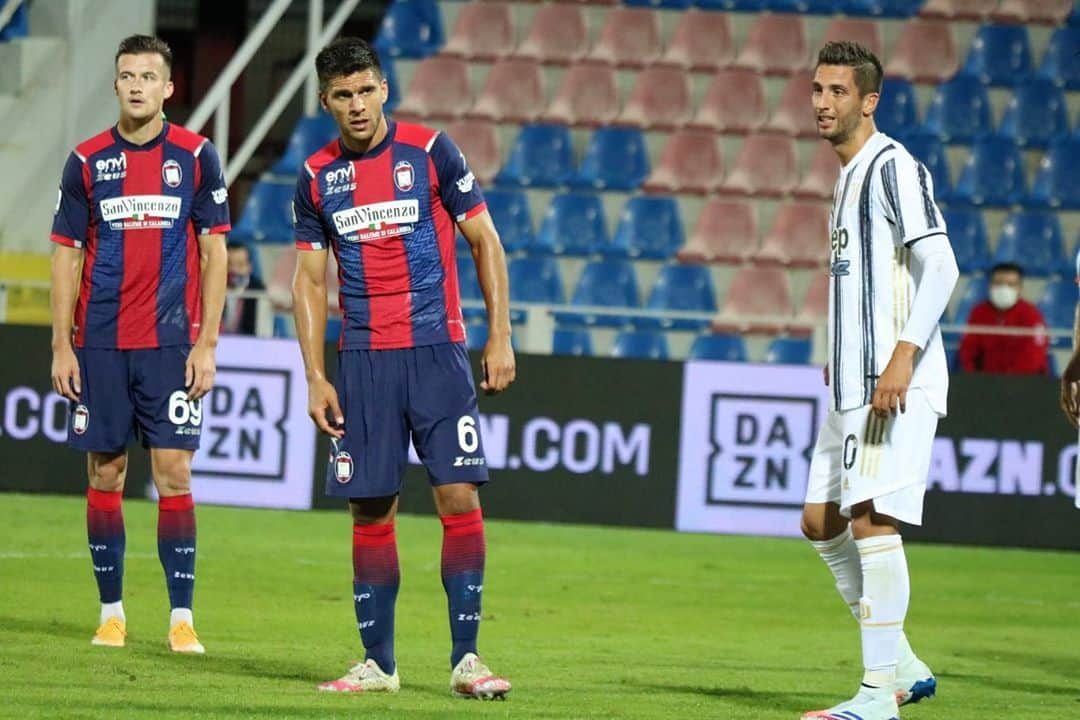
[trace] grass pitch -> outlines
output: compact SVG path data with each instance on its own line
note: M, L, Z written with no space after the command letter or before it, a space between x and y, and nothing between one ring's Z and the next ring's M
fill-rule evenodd
M88 644L97 620L97 597L86 546L84 499L0 494L0 716L16 718L381 718L729 718L735 720L794 720L802 710L822 707L851 695L862 675L856 627L833 588L830 574L805 542L787 540L687 535L668 532L488 521L488 567L480 648L493 668L512 679L515 688L506 703L461 702L448 696L448 621L438 570L441 529L432 517L402 516L398 528L403 582L398 604L397 650L403 690L395 697L317 694L315 683L341 674L362 651L352 614L349 517L344 513L304 513L200 506L195 621L208 653L204 657L173 656L166 650L167 600L156 548L156 505L141 500L124 503L128 552L124 592L129 634L125 649L96 648ZM905 710L902 717L971 720L1080 717L1080 554L910 545L908 549L914 594L907 627L913 646L938 674L940 697Z

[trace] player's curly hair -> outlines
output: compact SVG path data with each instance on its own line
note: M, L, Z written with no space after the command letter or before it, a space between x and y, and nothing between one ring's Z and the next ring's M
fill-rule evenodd
M381 65L377 52L364 39L352 37L343 37L335 40L321 50L316 57L315 63L321 93L325 91L327 85L331 79L369 70L374 70L378 78L383 78Z
M132 54L159 54L163 58L165 66L171 72L173 57L171 49L168 44L159 38L147 35L136 34L126 37L120 43L114 61L114 66L121 55Z
M830 41L823 46L818 55L817 65L839 65L853 67L855 83L861 96L873 93L880 93L882 84L883 70L879 59L868 49L854 41Z

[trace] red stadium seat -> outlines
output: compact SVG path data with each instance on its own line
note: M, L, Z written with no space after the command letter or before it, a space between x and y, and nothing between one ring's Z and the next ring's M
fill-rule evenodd
M695 9L680 12L680 20L673 33L667 49L659 62L664 65L671 65L694 71L710 72L727 67L732 64L735 58L735 46L730 25L729 17L726 13L712 12L705 12Z
M639 75L626 104L616 123L649 129L670 130L684 126L692 118L691 89L688 75L684 70L673 68L654 67L643 70Z
M746 42L736 61L736 65L768 74L778 74L785 75L805 69L809 51L803 17L796 15L762 14L749 31Z
M709 193L719 188L723 175L723 158L715 134L702 131L685 130L672 133L663 149L657 165L642 187L648 192L670 192Z
M569 68L563 77L554 99L543 117L544 121L572 125L600 126L612 124L619 113L619 103L615 72L610 66L591 64L575 64Z
M462 59L442 55L423 59L418 63L405 97L394 113L395 117L400 119L449 120L461 117L473 102L466 63Z
M779 267L760 267L751 265L740 268L733 277L720 311L713 323L713 331L718 332L777 333L788 327L793 312L792 291L787 271Z
M442 53L471 60L492 61L508 56L513 50L515 41L513 21L510 4L502 2L475 2L462 5L451 35L442 49Z
M683 262L741 263L747 260L756 252L758 244L758 230L755 210L752 201L715 197L708 200L702 208L695 226L685 246L678 251L678 259Z
M829 294L829 272L819 272L812 275L805 297L796 315L795 322L808 328L812 328L825 320L828 312Z
M882 41L877 21L862 19L838 18L831 21L825 30L821 45L830 41L845 40L854 41L869 49L878 57L882 58ZM811 69L816 65L816 52L811 59Z
M1073 10L1073 0L1002 0L1001 4L990 16L992 21L1002 23L1013 23L1017 24L1034 23L1054 25L1062 24Z
M268 296L274 309L281 312L289 312L293 309L292 283L295 272L298 252L294 244L290 244L281 247L272 268L269 281L266 283ZM331 314L340 314L339 297L339 282L335 255L331 251L328 255L326 279L328 308Z
M494 64L476 103L468 113L468 117L475 119L486 119L498 122L529 123L538 119L546 105L543 80L540 65L534 61L522 59L507 59Z
M796 183L797 164L794 140L787 136L775 133L760 133L748 136L743 143L733 170L719 189L723 192L748 195L781 196L791 191Z
M840 171L840 163L835 151L828 142L823 141L818 143L807 172L799 184L792 192L793 197L804 199L830 199L833 194L834 187Z
M588 32L583 10L579 5L566 3L542 4L537 12L527 35L520 45L515 55L519 57L533 59L546 64L565 64L577 61L584 57L588 49Z
M744 133L757 130L765 123L767 111L764 87L761 77L753 70L732 68L716 72L699 109L688 124L690 128L730 133Z
M587 60L624 67L640 68L653 64L659 59L662 49L659 15L651 9L619 7L611 11L595 45L587 56Z
M897 40L892 56L885 67L885 75L900 77L917 82L936 83L941 82L953 76L958 68L959 61L951 30L947 22L923 20L912 20L904 26Z
M453 139L467 159L470 169L481 185L489 185L502 166L502 153L499 145L496 125L490 122L473 120L460 120L447 127L447 134Z
M783 206L778 210L772 227L766 236L756 257L757 263L765 265L780 265L785 267L820 268L826 263L829 251L828 238L828 208L821 203L791 202Z
M801 137L818 137L815 115L812 102L812 73L804 70L792 75L783 90L777 108L772 116L763 129Z
M928 0L919 13L920 17L935 19L981 21L986 19L999 4L1000 0Z

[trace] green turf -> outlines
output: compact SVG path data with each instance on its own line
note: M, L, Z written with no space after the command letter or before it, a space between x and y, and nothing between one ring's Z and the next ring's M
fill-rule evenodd
M432 517L401 517L398 530L403 581L398 607L398 657L403 689L396 697L333 696L314 692L316 682L338 675L362 652L352 616L349 518L343 513L200 508L195 620L209 654L203 657L170 656L165 647L167 603L155 542L156 506L144 501L125 502L128 551L124 594L130 633L126 649L94 648L88 643L97 620L97 598L86 547L83 499L0 494L0 716L24 718L199 717L352 718L446 718L470 715L519 718L674 718L789 719L850 695L861 676L858 635L823 565L803 542L489 521L489 550L481 647L493 668L511 678L516 688L505 703L455 701L448 694L448 635L445 601L438 574L440 527ZM1080 718L1080 554L910 546L913 601L907 625L912 643L938 673L941 695L933 701L905 710L904 719Z

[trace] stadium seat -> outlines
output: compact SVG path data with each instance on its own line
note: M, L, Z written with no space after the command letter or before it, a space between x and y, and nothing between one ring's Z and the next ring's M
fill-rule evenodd
M841 166L837 155L831 144L823 141L816 144L815 152L811 159L809 168L799 183L791 192L794 197L802 199L831 199Z
M900 138L909 133L918 125L916 98L913 83L902 78L884 78L882 85L882 90L874 118L877 128L893 138Z
M785 194L793 189L797 181L797 163L793 138L773 133L759 133L747 136L743 143L733 169L721 186L721 191L735 194L777 196Z
M571 184L582 189L630 191L638 189L649 174L649 161L644 136L640 131L632 128L602 127L592 133L585 150L581 165Z
M643 186L647 192L694 193L706 193L714 191L720 186L724 171L721 151L716 134L695 130L681 130L670 135L657 163Z
M514 302L531 303L562 304L564 300L563 285L557 259L549 256L513 258L508 265L510 301Z
M703 12L694 8L681 13L666 50L658 63L664 65L670 65L697 72L712 72L729 66L735 60L735 45L728 15L723 13Z
M339 133L338 127L332 116L322 111L315 115L301 117L291 134L284 153L271 169L273 174L295 178L308 157L337 137Z
M684 242L684 231L676 198L664 196L638 196L628 198L621 212L618 225L608 252L615 254L625 254L634 259L667 259L673 257Z
M810 364L812 352L812 343L809 338L779 337L771 341L766 352L765 359L766 363L796 365L805 365Z
M1055 329L1073 329L1077 300L1077 286L1074 280L1059 279L1051 281L1044 287L1043 292L1037 303L1037 307L1043 315L1047 327ZM1072 344L1072 338L1067 336L1055 337L1051 341L1052 347L1070 348Z
M568 328L557 328L553 331L552 344L552 355L581 356L587 357L593 355L593 349L590 332L586 329Z
M761 14L749 30L745 43L736 60L737 66L772 75L787 75L805 69L809 51L804 20L800 15L788 14Z
M406 94L395 112L396 117L408 120L450 120L462 117L471 106L473 98L470 83L467 64L463 59L439 55L423 59L417 64Z
M730 68L715 72L700 106L688 124L688 128L724 133L744 133L758 130L765 123L767 116L767 106L763 81L759 74L749 69ZM732 102L732 98L738 98L738 102ZM804 96L804 110L810 115L805 106Z
M917 132L903 138L903 144L912 156L926 166L933 180L936 199L941 200L949 198L952 186L951 176L946 149L940 140L935 135Z
M622 331L616 337L611 352L611 356L617 358L664 360L668 359L668 348L665 336L661 333L646 331Z
M989 269L990 259L985 226L981 211L970 208L948 208L941 211L946 224L949 239L952 246L958 267L962 273L983 272Z
M468 255L463 255L459 254L456 258L460 296L462 300L483 300L482 292L479 284L477 271L472 257Z
M886 76L900 77L914 82L927 83L937 83L953 76L958 68L958 57L951 30L947 22L932 20L914 20L905 24L897 40L891 56L884 69Z
M543 117L543 121L571 125L604 126L611 124L618 115L620 106L615 71L609 66L593 64L575 64L568 69L563 77L553 100Z
M1052 35L1038 72L1042 76L1046 77L1069 90L1080 90L1080 65L1077 61L1077 57L1080 52L1080 26L1072 26L1057 29Z
M714 320L713 329L722 332L778 333L790 324L793 307L790 280L786 271L778 267L763 267L750 265L740 268L731 279L727 295L719 314Z
M795 324L802 324L805 328L813 328L826 320L829 300L829 281L830 277L827 272L819 272L812 275L804 298L795 316Z
M971 76L959 75L950 81L939 85L929 106L922 131L938 136L944 143L970 143L993 132L990 102L986 89L980 80Z
M387 9L374 42L374 46L380 56L411 58L423 58L437 53L444 43L441 15L436 0L393 0Z
M857 42L870 50L879 58L883 56L881 35L877 22L863 19L838 17L829 22L825 29L821 44L831 41L845 40ZM817 58L816 53L812 53L810 69L815 68Z
M547 64L567 64L581 60L588 50L589 36L583 9L576 4L566 3L540 4L528 33L516 51L515 56L532 59Z
M486 323L478 322L473 322L466 325L466 347L472 351L482 351L486 345L489 335L489 329Z
M1030 211L1013 213L1006 220L1002 228L992 263L1012 262L1020 266L1028 276L1043 277L1057 273L1075 275L1075 270L1065 256L1060 222L1056 213Z
M747 349L743 338L736 334L718 333L711 333L697 336L692 343L688 356L688 360L705 360L729 362L746 362L748 358Z
M681 262L703 262L740 263L746 261L758 250L758 227L753 201L715 197L709 199L701 209L695 226L685 246L679 249L677 256Z
M603 206L600 196L590 193L571 192L554 196L543 219L533 250L569 255L586 256L598 253L609 245Z
M571 135L565 126L546 124L535 124L523 126L515 141L506 164L494 179L497 184L503 184L536 187L556 187L567 183L573 176L573 153Z
M488 211L499 234L503 245L508 252L516 252L533 246L534 241L528 197L524 191L501 189L485 190L484 196Z
M994 22L1021 24L1032 23L1051 25L1060 25L1067 19L1074 6L1073 0L1002 0L1001 5L990 15Z
M1068 110L1064 93L1056 84L1043 76L1035 76L1017 84L1009 101L997 133L1011 139L1022 147L1036 147L1045 148L1055 138L1068 136Z
M755 259L759 264L804 268L821 268L827 265L829 248L826 242L829 232L828 207L821 203L791 202L780 207L777 212L772 227L765 237Z
M670 10L686 10L692 6L691 0L624 0L625 5L633 7L647 7Z
M816 118L807 99L812 95L812 84L813 80L811 72L803 70L795 73L791 76L782 91L775 111L763 129L795 136L818 138Z
M714 313L717 307L711 274L704 265L665 265L660 270L656 277L648 300L645 307L650 310L691 313ZM634 319L635 325L640 328L653 328L657 327L676 330L698 330L708 326L709 322L704 319L640 317Z
M649 67L639 73L625 105L616 123L654 130L672 130L683 126L692 118L693 112L689 74L681 69L666 67Z
M470 60L490 62L504 58L512 53L515 43L514 25L510 4L505 2L476 2L462 4L453 29L445 45L442 49L442 53L461 57Z
M1034 207L1074 210L1080 207L1080 136L1068 139L1055 141L1043 157L1027 205Z
M1022 26L1010 25L983 25L978 31L960 73L977 78L982 83L996 86L1013 85L1021 81L1031 73L1032 67L1030 45L1026 28Z
M973 276L968 281L960 295L955 307L952 319L953 324L967 325L974 307L988 299L989 282L987 276ZM948 342L958 342L962 335L961 333L945 332L942 337Z
M618 259L607 259L586 263L579 277L571 299L571 305L586 307L590 306L615 309L636 309L640 307L640 303L634 266L630 261ZM604 327L620 327L626 324L627 316L605 315L583 312L581 313L559 313L556 317L557 322L577 325L582 324Z
M977 21L981 21L989 17L990 13L997 8L1000 0L929 0L922 7L919 13L921 17L935 19Z
M483 89L477 99L476 103L468 113L469 117L497 122L521 124L536 121L547 106L540 65L534 61L512 58L500 61L493 65L488 75Z
M967 205L984 206L1008 206L1019 202L1026 196L1022 160L1016 146L1007 139L993 137L981 140L975 143L970 154L961 171L959 179L950 196L950 202Z
M472 120L461 120L453 123L447 127L446 133L457 145L466 158L470 169L481 185L486 186L494 179L502 164L502 154L498 140L497 128L494 123Z
M609 14L596 42L586 57L586 61L599 62L625 68L641 68L656 63L662 52L661 31L658 13L648 8L616 7Z
M838 10L850 15L890 18L907 18L915 14L924 0L840 0Z
M259 180L252 186L245 203L239 221L230 233L231 239L245 242L292 243L294 239L292 216L292 204L296 189L296 182L273 182L265 180Z

